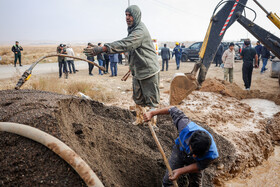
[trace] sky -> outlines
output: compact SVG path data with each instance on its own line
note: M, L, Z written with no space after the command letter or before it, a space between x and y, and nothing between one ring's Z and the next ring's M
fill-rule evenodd
M23 44L41 42L75 43L88 41L95 42L99 41L106 42L114 41L123 38L127 35L127 26L125 20L125 10L128 5L128 0L0 0L0 44L8 44L18 40ZM202 41L205 35L211 16L216 5L221 0L130 0L130 4L135 4L139 6L142 12L142 20L146 25L152 37L161 41ZM255 23L261 26L267 30L280 37L280 32L278 28L270 22L263 11L252 0L248 0L247 6L253 8L257 13L257 17ZM224 37L224 41L238 41L242 38L249 38L252 40L257 40L237 22L229 28ZM279 14L280 0L271 0L267 1L261 0L257 0L268 10ZM247 10L247 18L253 19L254 14Z

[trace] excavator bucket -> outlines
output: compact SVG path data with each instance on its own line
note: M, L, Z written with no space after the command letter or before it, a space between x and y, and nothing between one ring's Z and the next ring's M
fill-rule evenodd
M181 73L176 73L173 78L170 87L170 105L177 105L181 103L183 99L184 99L193 91L197 89L199 85L195 77L192 73L185 74Z
M206 69L204 65L200 62L197 62L194 66L193 71L192 69L191 73L176 73L173 78L171 82L170 89L170 105L177 105L181 103L191 92L199 88L201 86L200 85L196 78L196 73L197 75L198 70L201 70L201 75L204 79L206 74Z

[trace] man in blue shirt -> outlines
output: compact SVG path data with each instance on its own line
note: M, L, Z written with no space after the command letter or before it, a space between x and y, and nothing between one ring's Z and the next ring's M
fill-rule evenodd
M169 162L170 166L173 171L173 175L170 176L167 170L163 179L163 186L166 187L173 186L172 181L177 180L180 176L184 174L188 174L189 186L192 187L201 186L202 179L202 175L201 171L208 167L214 159L218 158L219 154L216 145L212 136L209 132L195 123L190 120L182 111L175 107L169 107L160 109L153 111L147 112L144 116L144 120L147 121L151 120L153 116L166 114L170 114L172 118L173 122L177 129L179 133L179 137L175 141L172 152Z
M177 70L179 70L180 65L180 61L182 53L182 50L178 42L176 42L176 46L173 50L172 57L175 55L176 64L177 66Z

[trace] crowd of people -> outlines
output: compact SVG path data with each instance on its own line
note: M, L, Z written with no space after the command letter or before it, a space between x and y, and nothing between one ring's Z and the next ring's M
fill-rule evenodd
M108 74L109 64L110 66L111 73L110 77L117 76L117 64L122 64L123 56L122 54L113 54L101 53L96 56L96 58L99 66L103 66L105 70L106 71L103 71L99 69L98 72L99 75ZM58 56L59 76L59 78L61 78L63 73L65 74L65 77L67 80L69 72L70 74L74 73L75 74L78 70L75 68L74 59L70 57L66 57ZM64 44L60 44L57 48L57 53L71 56L75 56L74 50L71 48L70 44L66 45ZM94 64L88 62L88 71L90 76L94 76L92 72L94 68ZM95 61L95 57L91 54L85 53L87 60L94 62ZM87 48L91 48L94 44L88 43ZM98 43L98 47L102 47L102 43Z
M253 68L259 68L260 64L260 59L262 59L263 65L260 72L262 75L267 69L266 67L268 59L271 57L270 51L258 41L257 42L255 47L254 49L251 45L251 41L249 40L244 40L244 45L240 54L240 56L243 61L242 70L242 76L244 83L245 89L250 91L251 85ZM228 81L228 79L230 83L233 83L233 71L235 59L235 56L234 43L230 43L229 48L225 51L224 51L222 56L221 58L222 63L221 65L224 69L224 80ZM217 52L218 53L220 53L220 46ZM220 58L217 54L215 58L218 56ZM216 66L218 66L217 63Z

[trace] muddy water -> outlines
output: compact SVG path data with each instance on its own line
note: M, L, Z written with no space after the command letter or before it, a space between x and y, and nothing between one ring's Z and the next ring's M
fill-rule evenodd
M276 146L275 149L274 154L271 156L259 166L249 169L243 175L236 178L225 183L225 187L243 187L247 186L252 187L265 187L263 186L272 187L280 187L280 146ZM248 104L256 114L259 114L266 118L271 118L275 114L280 111L280 106L276 105L274 102L266 100L260 99L246 99L241 102Z
M266 118L272 118L274 114L280 112L280 106L275 104L274 102L268 100L262 99L245 99L240 102L242 102L248 104L252 109L255 113L262 113L262 115Z
M247 173L249 177L245 178L243 177L238 177L235 179L226 182L225 186L228 187L279 187L280 185L280 146L276 146L278 147L275 147L274 155L270 156L268 160L263 162L263 164L255 168L250 169Z

